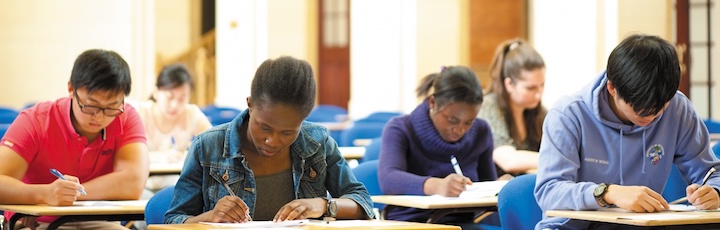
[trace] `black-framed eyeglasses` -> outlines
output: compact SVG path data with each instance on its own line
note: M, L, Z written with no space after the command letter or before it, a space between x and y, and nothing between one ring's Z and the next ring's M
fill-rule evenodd
M102 111L105 116L114 117L119 115L124 112L124 109L102 108L94 106L86 105L82 104L77 93L77 91L74 91L74 95L76 99L81 111L86 114L94 115L101 111ZM123 108L124 106L124 98L123 100Z

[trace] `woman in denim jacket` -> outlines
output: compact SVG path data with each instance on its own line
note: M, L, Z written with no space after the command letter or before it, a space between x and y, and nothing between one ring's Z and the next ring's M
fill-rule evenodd
M364 219L373 217L370 196L363 184L357 181L346 162L341 156L334 141L324 127L303 121L314 107L316 88L311 66L307 62L288 57L281 57L274 60L267 60L258 68L251 86L251 96L247 99L248 109L237 116L232 122L217 126L197 136L190 148L164 222L170 224L205 222L246 222L252 220L271 220L278 221L325 217L334 217L348 219Z

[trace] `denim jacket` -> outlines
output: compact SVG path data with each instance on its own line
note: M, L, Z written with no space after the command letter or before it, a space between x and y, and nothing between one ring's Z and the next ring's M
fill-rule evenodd
M184 223L190 216L196 216L213 209L218 200L229 194L221 182L226 181L229 186L248 206L251 214L255 211L256 204L255 181L253 173L248 167L244 156L241 151L240 138L240 128L244 119L250 115L246 109L231 122L214 127L196 137L189 150L179 179L175 187L173 198L165 217L165 224L177 224ZM329 137L326 129L320 125L308 122L303 122L297 138L290 146L291 161L293 178L293 189L296 199L322 197L326 197L328 192L333 197L348 198L359 204L364 210L368 217L374 217L370 196L364 185L355 178L346 162L339 152L335 141Z

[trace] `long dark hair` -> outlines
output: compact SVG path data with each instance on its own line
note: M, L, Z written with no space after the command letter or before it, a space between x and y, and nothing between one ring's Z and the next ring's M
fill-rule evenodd
M428 97L431 89L436 103L439 108L451 102L462 102L473 105L480 105L483 100L483 92L479 81L474 72L469 68L462 66L451 66L442 68L441 72L428 75L422 79L416 90L418 97Z
M511 138L512 138L516 146L521 146L522 141L511 111L509 95L503 81L507 78L514 82L522 79L521 70L530 71L540 68L545 68L545 64L543 59L538 52L524 41L520 39L513 39L502 43L497 49L491 67L491 72L492 84L487 93L496 93L497 103L502 113ZM524 110L523 115L524 121L526 125L526 140L529 145L529 150L538 151L542 135L542 125L547 112L540 102L536 108Z

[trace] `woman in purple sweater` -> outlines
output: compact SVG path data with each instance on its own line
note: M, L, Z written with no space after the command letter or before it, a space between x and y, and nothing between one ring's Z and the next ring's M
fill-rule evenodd
M416 90L419 97L427 98L408 115L396 117L389 121L382 134L382 144L379 162L379 182L383 194L430 195L457 197L471 182L496 180L497 176L492 156L493 142L490 127L485 121L476 118L483 100L482 88L474 72L467 67L454 66L445 68L441 72L426 76ZM394 207L388 210L388 219L406 221L425 222L435 210ZM439 219L443 223L472 223L474 213L459 213ZM450 160L452 156L456 157L463 175L456 174Z

